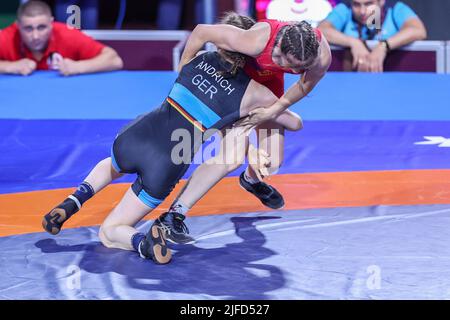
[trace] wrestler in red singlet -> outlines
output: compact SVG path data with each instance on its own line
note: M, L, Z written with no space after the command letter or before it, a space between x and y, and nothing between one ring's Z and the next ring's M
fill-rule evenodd
M283 22L275 20L266 19L259 21L269 23L271 30L270 36L265 48L257 57L248 60L244 68L245 72L254 80L261 84L265 85L267 87L279 98L284 94L284 73L301 74L305 72L294 73L291 69L284 69L273 62L272 57L272 53L275 43L276 38L282 27L292 24L292 22ZM314 29L320 44L322 37L320 30Z

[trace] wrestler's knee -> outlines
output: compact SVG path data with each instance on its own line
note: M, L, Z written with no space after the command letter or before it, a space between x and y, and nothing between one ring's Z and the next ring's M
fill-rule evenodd
M104 246L108 248L112 248L112 241L110 241L108 237L109 227L104 225L102 225L99 230L99 231L98 235L101 242Z
M298 116L298 120L295 127L293 128L296 129L292 131L298 131L302 130L304 126L303 127L303 122L301 118L299 117Z
M287 128L286 129L290 131L299 131L303 129L303 121L301 117L294 113L292 113L292 116L291 127Z
M286 112L279 117L281 117L273 126L272 122L270 125L273 127L276 127L276 125L281 125L285 130L292 131L298 131L303 129L303 121L301 117L297 114L293 112L289 112L285 111Z

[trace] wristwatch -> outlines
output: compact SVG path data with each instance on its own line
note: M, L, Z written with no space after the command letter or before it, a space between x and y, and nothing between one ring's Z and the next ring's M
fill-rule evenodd
M381 43L383 43L386 49L386 51L388 54L391 50L391 48L388 42L388 40L382 40Z

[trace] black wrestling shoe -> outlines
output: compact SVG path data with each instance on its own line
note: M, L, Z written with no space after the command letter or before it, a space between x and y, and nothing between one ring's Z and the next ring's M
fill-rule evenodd
M246 181L244 177L244 172L242 172L239 178L239 182L242 188L253 194L266 206L272 209L279 209L283 207L285 203L283 198L281 194L277 190L271 186L263 182L260 182L252 184Z
M79 210L79 209L75 201L69 198L68 197L65 201L53 209L47 214L43 217L42 224L44 230L53 235L55 235L59 233L65 221L66 221L75 213Z
M142 258L147 259L151 259L157 264L166 264L170 262L172 257L171 250L167 247L166 242L163 235L163 231L158 228L155 224L153 224L143 240L141 242L139 246L139 253Z
M192 244L196 240L188 235L189 231L183 220L186 219L184 215L174 212L166 212L156 219L153 225L157 227L164 232L164 236L166 240L172 243L177 244Z

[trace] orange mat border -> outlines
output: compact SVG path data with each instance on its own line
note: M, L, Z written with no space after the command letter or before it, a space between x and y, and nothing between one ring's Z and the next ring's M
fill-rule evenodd
M450 204L450 170L410 170L406 171L374 171L276 175L268 180L285 196L286 204L283 210L340 207L350 207L384 205ZM4 236L42 231L41 224L42 215L50 210L72 192L74 188L0 195L0 236ZM269 211L254 197L240 188L236 177L229 177L219 182L188 214L192 216L263 211ZM111 184L92 199L66 224L66 228L99 225L111 210L118 202L130 184ZM145 219L153 219L166 210L184 183L183 181L175 189L169 198Z

